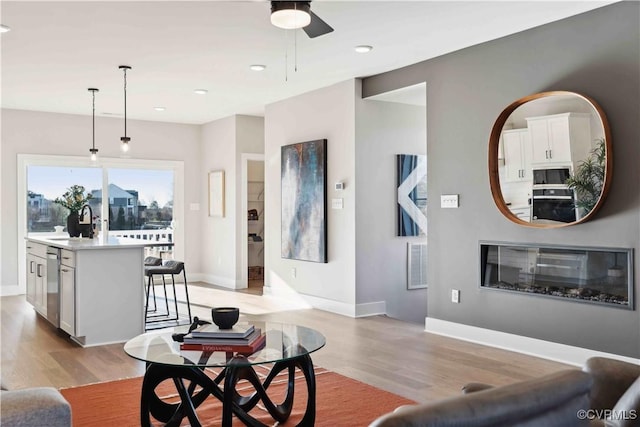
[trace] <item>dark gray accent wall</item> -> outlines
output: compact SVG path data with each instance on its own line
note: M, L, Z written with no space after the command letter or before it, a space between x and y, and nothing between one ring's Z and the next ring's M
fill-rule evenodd
M460 194L460 209L440 209L438 202L429 204L429 264L428 317L633 357L640 357L640 288L638 279L640 226L640 2L621 2L397 70L363 79L363 97L427 81L428 199L438 201L441 194ZM492 199L489 184L487 158L489 133L497 116L511 102L529 94L550 90L565 90L578 92L595 99L607 114L612 132L613 154L613 184L605 204L593 221L561 229L533 229L513 224L501 215ZM627 310L479 289L478 244L479 240L634 248L636 310ZM461 289L460 304L450 303L451 288Z

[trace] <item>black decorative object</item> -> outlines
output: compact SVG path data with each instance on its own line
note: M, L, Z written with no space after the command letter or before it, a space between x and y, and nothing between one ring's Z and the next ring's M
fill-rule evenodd
M81 231L79 227L79 216L77 212L70 212L69 216L67 218L67 230L69 234L70 237L79 237L81 233Z
M239 308L235 307L219 307L211 309L213 323L217 325L221 329L231 329L237 322L239 318Z

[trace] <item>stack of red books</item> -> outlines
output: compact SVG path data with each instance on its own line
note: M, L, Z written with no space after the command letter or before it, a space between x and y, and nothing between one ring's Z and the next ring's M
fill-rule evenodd
M231 329L219 329L216 325L208 324L199 327L190 333L184 336L184 341L180 346L180 350L191 351L219 351L239 353L247 355L255 352L263 348L266 342L266 335L261 333L261 329L249 324L237 324Z

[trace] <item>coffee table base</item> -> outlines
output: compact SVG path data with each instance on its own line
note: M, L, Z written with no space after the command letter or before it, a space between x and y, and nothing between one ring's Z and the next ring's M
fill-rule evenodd
M234 414L246 425L253 427L262 427L267 426L247 413L261 401L275 421L283 422L289 418L293 407L296 367L304 374L308 395L305 413L298 426L313 426L315 419L315 376L311 358L307 355L284 361L276 362L263 382L261 382L252 365L247 365L243 356L237 356L214 378L209 377L201 367L180 366L180 367L155 364L149 364L143 380L141 400L141 426L152 427L151 417L163 423L168 427L179 426L182 420L187 417L191 426L202 426L195 410L211 395L223 403L222 427L231 426ZM276 404L268 397L267 390L276 376L284 370L288 370L288 377L286 395L282 403ZM156 392L157 385L167 380L172 380L180 397L180 403L169 403L160 399ZM256 390L251 395L241 396L236 390L236 385L241 380L247 380ZM219 386L224 380L224 388Z

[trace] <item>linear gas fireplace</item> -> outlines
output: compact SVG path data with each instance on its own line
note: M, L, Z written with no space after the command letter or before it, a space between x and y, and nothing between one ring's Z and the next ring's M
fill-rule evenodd
M610 306L629 309L633 309L633 249L520 244L480 241L480 285L482 289L499 290Z

